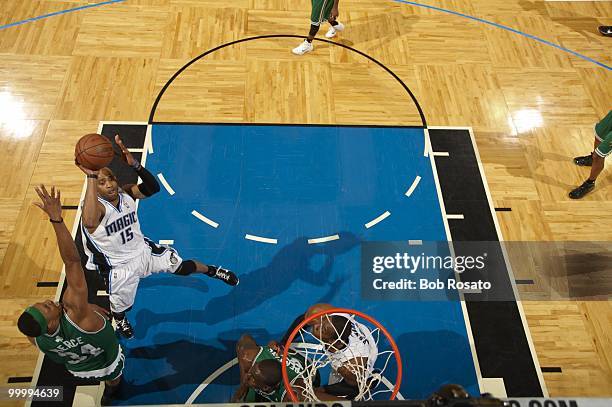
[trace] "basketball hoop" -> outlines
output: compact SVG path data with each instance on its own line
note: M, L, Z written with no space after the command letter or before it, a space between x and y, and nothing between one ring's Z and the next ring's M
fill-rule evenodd
M285 344L281 366L284 385L292 401L297 402L298 400L294 387L307 399L299 401L317 401L313 380L318 370L327 366L333 367L331 377L338 374L335 370L338 364L338 348L345 354L341 367L349 370L354 376L357 382L357 395L353 400L362 401L384 399L382 394L389 393L388 400L394 400L399 391L402 377L402 364L400 354L395 342L384 326L373 318L359 311L343 308L332 308L314 314L303 321L293 330ZM317 337L307 329L313 320L330 321L332 316L340 316L346 318L350 324L345 325L345 329L351 329L350 335L353 339L350 347L346 339L348 332L340 332L333 326L336 338L327 342ZM301 354L305 361L304 374L290 381L286 368L290 350ZM385 377L385 371L393 358L397 364L394 383ZM356 342L361 352L358 357L350 356ZM368 352L369 357L363 357L364 350ZM297 379L301 379L304 384L297 384ZM297 337L298 342L293 344ZM360 363L352 362L356 360Z

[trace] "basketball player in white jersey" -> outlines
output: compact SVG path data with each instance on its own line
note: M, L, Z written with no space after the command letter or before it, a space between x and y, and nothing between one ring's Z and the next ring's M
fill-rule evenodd
M356 321L351 315L342 313L333 313L312 320L308 324L308 328L314 337L320 340L324 347L326 354L329 359L332 371L327 384L320 389L319 397L324 393L330 396L334 396L346 399L354 399L359 393L359 383L358 374L362 378L367 378L369 388L375 388L378 380L372 380L378 375L374 367L378 354L378 348L370 330L364 325ZM298 316L280 343L284 346L292 331L306 319L317 313L335 308L328 304L319 303L312 306L302 315ZM279 344L271 341L268 346L278 352L283 352ZM326 401L333 398L325 397Z
M165 272L183 276L195 273L201 273L221 280L234 287L239 281L235 274L224 268L206 265L194 260L182 260L174 248L156 245L142 234L136 211L136 199L145 199L158 192L160 188L156 178L138 162L127 149L118 135L114 138L122 153L122 158L140 177L143 183L125 185L119 188L116 178L110 169L105 167L97 172L76 164L87 176L87 187L85 199L82 205L81 226L83 245L88 256L88 269L97 269L106 280L110 301L112 315L116 322L117 332L128 339L133 337L133 330L126 316L126 312L130 310L134 302L139 280L154 273Z

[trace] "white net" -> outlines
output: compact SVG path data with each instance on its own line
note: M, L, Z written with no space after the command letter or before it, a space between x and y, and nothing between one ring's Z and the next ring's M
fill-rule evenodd
M302 401L318 401L320 397L316 393L324 390L318 389L315 380L318 372L330 371L327 382L323 379L321 385L333 385L344 381L351 389L349 398L360 401L383 399L389 399L393 392L395 375L390 378L385 375L394 357L394 352L387 338L376 325L354 314L338 313L328 313L316 318L313 324L309 324L300 329L296 334L290 348L305 357L305 370L303 375L291 383L294 391ZM328 334L322 335L316 331L324 326ZM343 317L340 324L332 322L335 316ZM346 379L347 375L353 379L351 385Z

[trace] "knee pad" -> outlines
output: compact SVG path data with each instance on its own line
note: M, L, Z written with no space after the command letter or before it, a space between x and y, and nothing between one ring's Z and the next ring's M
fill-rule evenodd
M195 272L197 268L195 262L191 260L186 260L181 263L181 264L178 269L173 273L177 275L182 275L184 276L189 275Z

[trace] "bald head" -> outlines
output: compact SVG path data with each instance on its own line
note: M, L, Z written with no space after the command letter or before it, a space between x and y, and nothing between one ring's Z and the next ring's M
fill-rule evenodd
M305 318L308 318L320 312L332 309L334 308L332 305L324 303L317 303L319 304L315 304L308 308L308 309L305 314Z

